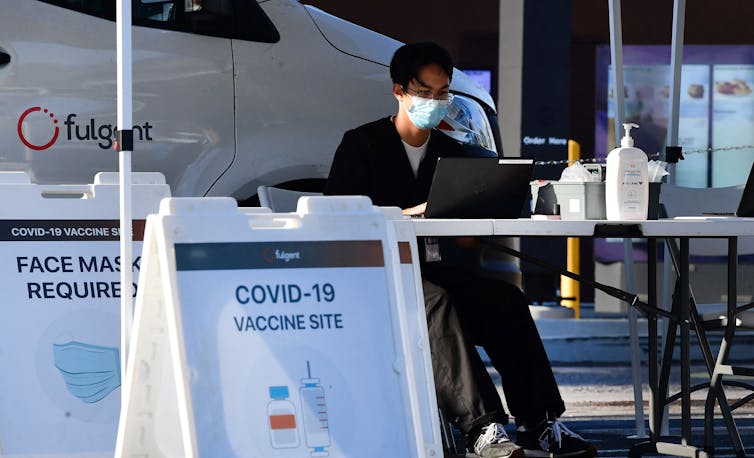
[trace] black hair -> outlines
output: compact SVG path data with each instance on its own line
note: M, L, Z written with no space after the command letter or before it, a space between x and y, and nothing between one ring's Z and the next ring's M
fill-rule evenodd
M393 83L401 85L405 90L411 80L417 77L420 69L426 65L437 64L443 69L450 79L452 79L453 69L452 60L448 51L434 42L423 42L404 45L397 49L391 60L390 67L390 73Z

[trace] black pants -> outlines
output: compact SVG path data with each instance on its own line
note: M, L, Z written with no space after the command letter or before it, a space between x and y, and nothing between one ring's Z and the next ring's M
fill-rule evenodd
M508 407L517 424L534 426L547 417L559 417L565 409L544 348L528 307L529 302L519 288L506 282L476 276L463 270L440 267L435 268L425 265L423 271L423 283L425 304L438 404L446 416L454 422L465 435L493 421L507 424L508 419L494 385L474 345L483 347L502 378L502 384Z

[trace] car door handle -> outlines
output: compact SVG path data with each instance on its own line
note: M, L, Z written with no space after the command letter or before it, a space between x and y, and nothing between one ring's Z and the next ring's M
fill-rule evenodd
M11 57L9 54L2 51L0 51L0 67L9 63L11 59Z

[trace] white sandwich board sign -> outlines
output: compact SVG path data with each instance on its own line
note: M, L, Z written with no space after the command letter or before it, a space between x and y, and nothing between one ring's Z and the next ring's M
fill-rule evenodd
M383 207L382 212L391 222L398 244L402 293L406 310L407 331L413 354L414 375L420 411L428 413L421 416L422 435L427 456L443 457L442 442L435 388L422 285L416 236L413 221L403 216L398 207Z
M433 393L426 377L426 355L418 354L421 344L407 332L409 306L404 302L397 238L391 222L365 197L311 197L300 200L298 213L280 214L239 209L231 198L165 199L158 214L148 217L125 391L125 399L115 457L329 457L442 456L439 442L424 436L425 426L437 421L437 412L422 410L421 394Z
M0 367L4 368L0 382L0 457L107 457L113 455L120 407L120 294L133 294L136 284L124 289L119 282L118 179L117 173L99 173L91 185L34 185L23 172L1 172L0 177L0 197L4 203L0 215L0 276L3 280L0 327ZM139 252L146 215L158 210L160 199L169 196L169 189L160 173L133 174L135 251ZM136 258L132 267L138 273L140 259Z

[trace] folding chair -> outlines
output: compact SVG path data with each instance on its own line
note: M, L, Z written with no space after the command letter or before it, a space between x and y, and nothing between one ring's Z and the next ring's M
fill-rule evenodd
M295 212L299 198L305 196L316 196L323 195L320 193L288 190L271 186L259 185L257 190L261 206L270 208L274 212Z
M739 454L746 454L732 415L732 411L754 399L754 385L736 380L725 380L724 375L743 375L754 376L754 369L730 365L729 358L736 327L754 328L754 303L736 307L734 312L729 314L727 309L700 314L693 292L689 291L692 324L697 335L705 364L711 381L693 386L692 391L709 387L705 410L705 449L711 452L713 448L714 434L713 424L715 399L719 402L721 411L735 448ZM743 191L743 186L720 188L687 188L664 184L659 198L667 217L686 216L699 216L706 212L722 213L735 211ZM715 239L697 239L690 242L689 251L692 256L727 256L731 241ZM726 329L716 358L712 355L706 331L712 329ZM753 392L733 404L728 404L723 386L737 386ZM754 254L754 238L748 237L738 239L736 255ZM671 261L678 272L679 260L678 247L674 239L667 240ZM672 325L668 330L668 336L664 359L672 357L676 328ZM675 395L666 399L667 404L679 397ZM728 282L735 287L736 278L729 278ZM661 387L661 393L667 393L667 387ZM728 301L737 301L735 296ZM674 302L678 295L674 293Z

